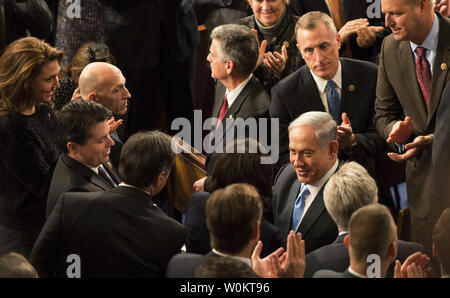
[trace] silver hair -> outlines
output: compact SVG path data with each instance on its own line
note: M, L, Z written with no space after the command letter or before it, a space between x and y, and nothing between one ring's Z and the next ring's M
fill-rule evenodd
M329 113L317 111L312 111L304 113L291 122L288 128L289 132L293 127L300 126L313 126L315 129L316 138L318 142L322 148L326 147L330 142L337 139L337 127L336 123L333 119Z
M219 58L224 62L229 61L233 61L238 73L246 76L251 74L257 63L259 53L258 44L256 38L249 27L243 25L231 24L226 24L214 28L211 34L211 40L216 40L217 51Z
M368 173L365 168L355 162L349 162L340 167L338 171L331 176L324 189L324 202L327 210L339 228L346 230L348 229L348 223L352 214L360 208L367 205L374 204L378 201L377 192L377 186L375 181Z

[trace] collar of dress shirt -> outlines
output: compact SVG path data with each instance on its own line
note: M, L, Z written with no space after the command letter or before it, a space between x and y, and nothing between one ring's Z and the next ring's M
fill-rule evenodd
M339 164L339 160L337 158L333 166L332 167L320 180L313 184L308 184L308 188L310 192L310 196L313 198L317 197L316 196L319 192L322 187L331 176L336 170Z
M213 252L214 253L220 256L227 257L231 257L231 258L239 260L245 263L250 267L251 267L251 260L249 258L245 258L236 256L228 255L224 253L220 252L213 248L212 250Z
M431 69L431 73L433 71L434 59L436 55L439 31L439 23L438 18L436 14L434 14L434 20L432 28L422 44L418 45L410 41L410 46L415 58L417 58L416 52L415 51L418 46L421 46L427 49L426 56L430 64Z
M250 76L237 87L234 90L230 91L227 89L225 94L227 97L228 106L231 107L233 103L236 99L240 93L248 83L252 76L252 74L250 74Z
M320 94L321 94L325 93L326 89L326 85L328 80L326 80L316 75L310 70L310 71L318 89L319 93ZM336 84L339 90L343 89L342 88L342 70L341 63L339 60L339 63L338 68L336 73L332 79Z
M133 188L140 190L144 192L150 196L151 196L151 193L148 192L141 188L135 187L136 186L129 185L123 182L122 182L117 186L122 186L126 187Z
M349 234L348 233L348 231L342 231L340 232L339 232L338 236L345 235Z
M367 278L367 277L358 273L351 269L351 267L348 267L348 271L352 274L358 277L363 278Z

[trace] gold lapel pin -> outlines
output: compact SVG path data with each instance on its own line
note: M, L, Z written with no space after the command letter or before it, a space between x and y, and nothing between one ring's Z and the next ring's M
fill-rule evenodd
M283 44L286 48L289 47L289 42L288 41L284 41Z
M355 85L351 84L348 86L348 90L351 92L355 91L356 88Z
M446 70L447 68L447 64L446 63L442 63L441 66L441 70Z
M112 163L109 161L107 161L107 165L111 170L112 168Z

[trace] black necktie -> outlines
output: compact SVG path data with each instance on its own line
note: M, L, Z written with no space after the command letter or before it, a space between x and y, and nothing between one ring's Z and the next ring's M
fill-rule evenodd
M116 185L114 182L103 167L103 165L100 165L98 168L99 175L111 186L112 186L113 188L117 186Z

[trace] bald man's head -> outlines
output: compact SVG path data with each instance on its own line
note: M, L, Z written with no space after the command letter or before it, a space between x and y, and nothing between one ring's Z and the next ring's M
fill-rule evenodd
M83 99L92 100L101 104L112 111L115 115L122 115L126 113L127 109L127 101L131 96L125 85L126 81L119 68L111 64L104 62L94 62L87 65L80 74L79 85L80 93Z

